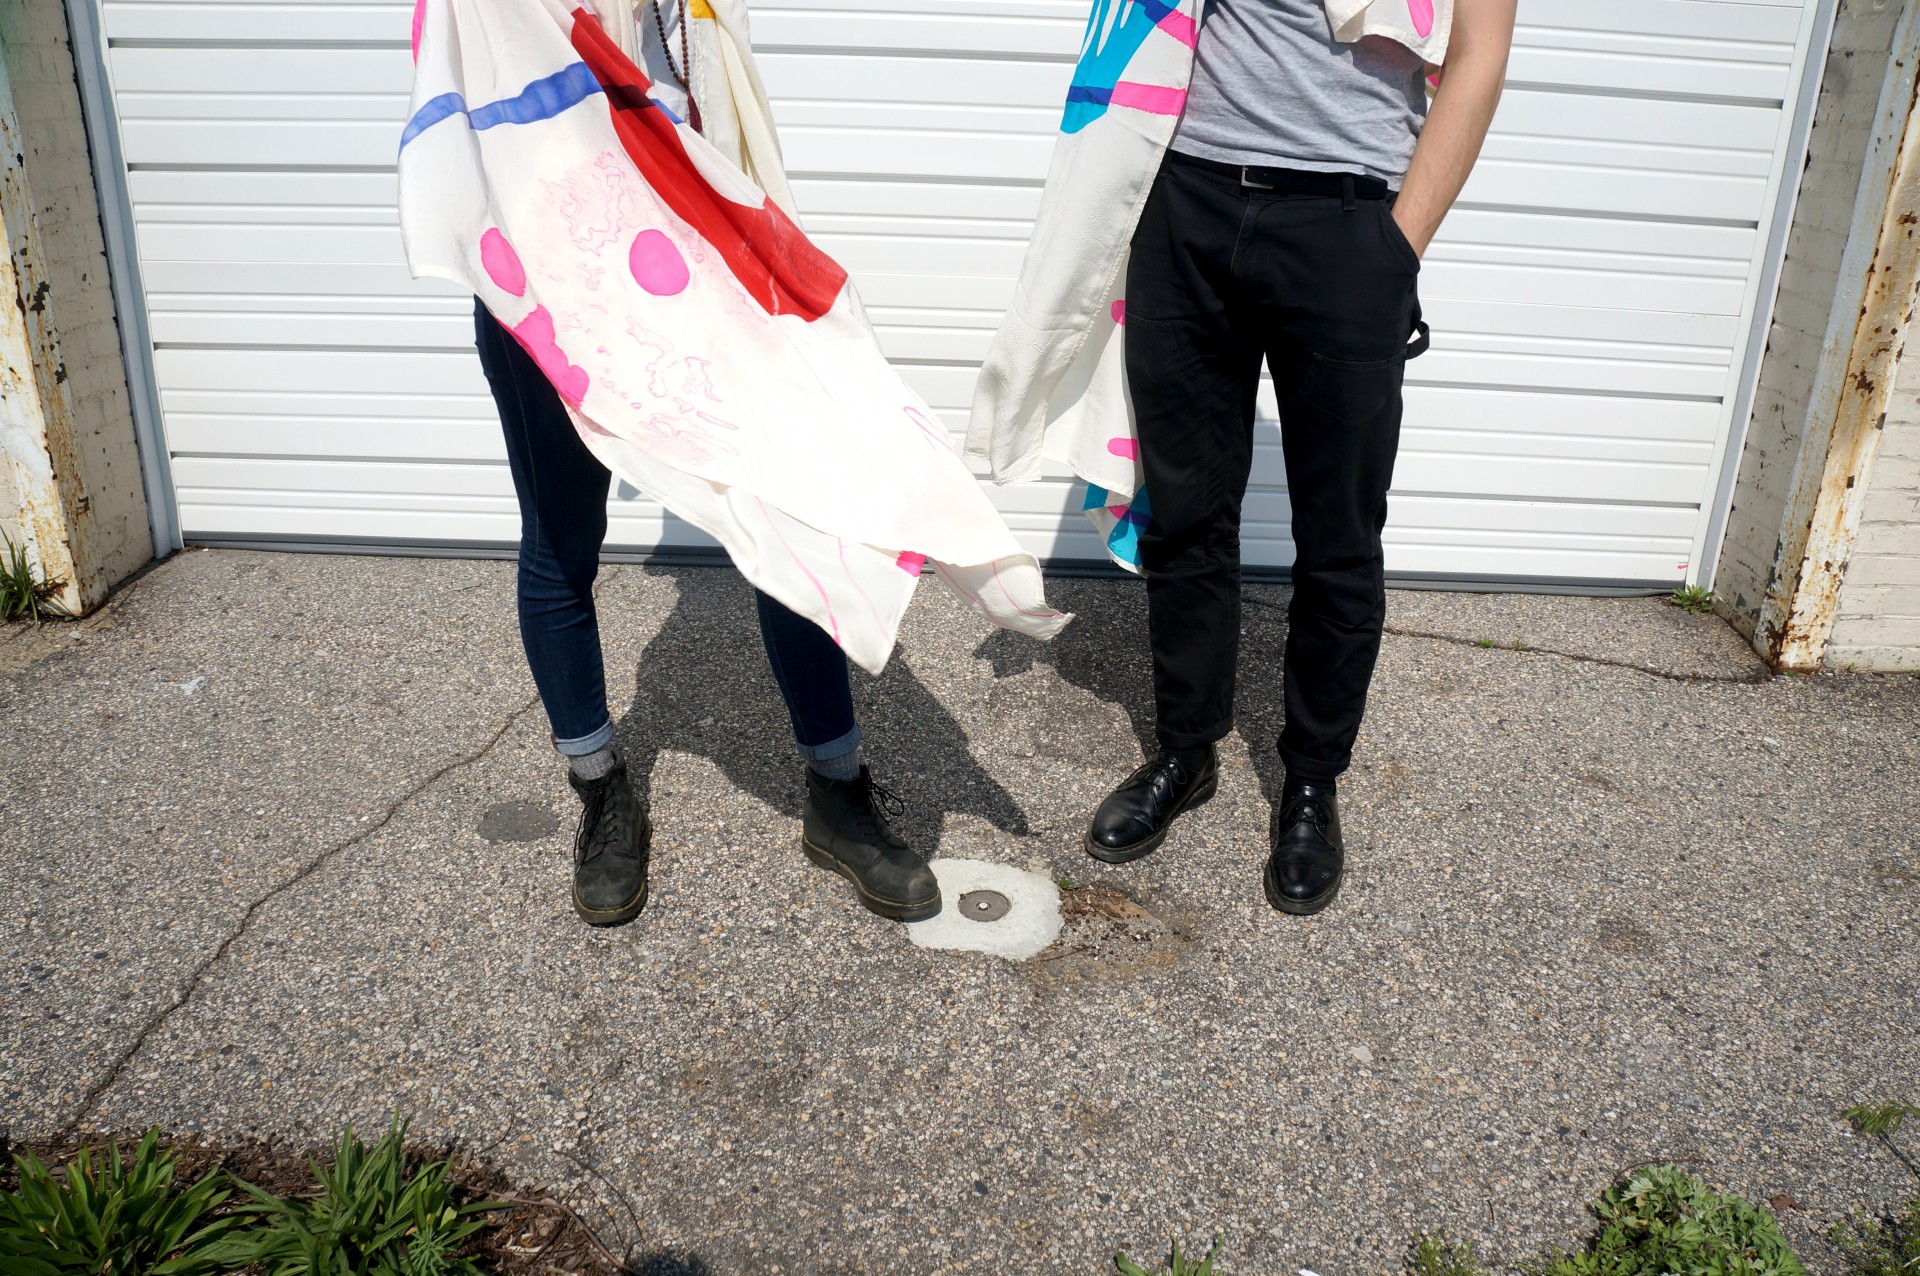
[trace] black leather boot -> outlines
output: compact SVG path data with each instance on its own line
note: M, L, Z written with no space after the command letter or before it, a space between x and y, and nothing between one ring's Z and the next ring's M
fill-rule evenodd
M1209 744L1203 762L1191 769L1172 753L1164 750L1133 774L1103 801L1094 816L1084 844L1088 855L1107 863L1118 864L1138 860L1154 851L1166 837L1176 816L1209 800L1216 793L1218 774L1217 749Z
M583 801L583 814L576 835L572 895L576 913L590 925L607 926L629 921L644 908L649 890L647 870L650 851L651 825L635 794L624 761L618 761L603 777L585 781L570 772L569 781Z
M802 850L813 863L852 881L863 906L884 917L904 921L925 920L942 911L938 882L930 868L889 828L885 806L897 815L905 808L899 798L873 782L865 766L856 780L831 780L808 767Z
M1264 873L1265 892L1273 908L1292 915L1309 915L1325 909L1338 893L1344 877L1344 849L1334 784L1300 781L1290 777L1284 782L1281 800L1276 809L1272 831L1272 851Z

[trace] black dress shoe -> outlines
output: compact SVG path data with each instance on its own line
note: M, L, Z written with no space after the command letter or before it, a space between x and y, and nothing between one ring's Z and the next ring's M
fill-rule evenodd
M1208 801L1216 793L1218 773L1217 751L1208 745L1203 763L1191 769L1166 749L1134 773L1102 802L1095 814L1084 844L1089 856L1113 864L1130 862L1148 855L1161 844L1177 816Z
M633 789L625 763L620 760L607 773L591 781L569 774L570 783L583 801L582 819L576 834L572 897L576 913L592 926L610 926L628 921L639 913L647 901L651 825Z
M1333 783L1312 783L1288 778L1273 823L1272 851L1264 873L1265 892L1273 908L1292 915L1309 915L1325 909L1338 894L1344 875L1344 849Z
M904 810L904 802L874 782L864 765L856 780L833 780L807 768L807 792L803 813L803 852L813 864L843 876L855 886L860 902L872 912L894 920L919 921L938 915L942 906L938 880L932 871L888 825L887 810L897 815Z

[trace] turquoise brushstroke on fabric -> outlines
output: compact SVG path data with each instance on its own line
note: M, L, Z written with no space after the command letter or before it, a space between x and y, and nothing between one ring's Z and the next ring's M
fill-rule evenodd
M1113 89L1160 19L1173 10L1158 0L1096 0L1090 13L1082 53L1071 80L1061 126L1062 133L1076 133L1104 115L1109 108Z

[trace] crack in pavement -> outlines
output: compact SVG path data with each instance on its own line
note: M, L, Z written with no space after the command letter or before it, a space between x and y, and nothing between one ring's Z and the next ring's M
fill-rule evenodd
M1591 655L1554 648L1501 643L1430 631L1407 629L1386 625L1383 634L1441 642L1481 650L1504 651L1527 655L1548 655L1576 662L1615 668L1682 683L1703 682L1736 685L1762 685L1776 676L1766 670L1748 674L1719 674L1674 672L1615 658ZM1247 605L1286 614L1288 608L1260 599L1248 597L1242 600Z
M1428 631L1412 630L1388 626L1382 631L1389 635L1444 642L1480 650L1500 651L1526 655L1548 655L1576 662L1620 669L1667 680L1685 683L1700 682L1737 685L1760 685L1771 680L1772 674L1764 671L1750 674L1723 674L1675 672L1613 658L1566 651L1557 648L1505 644Z
M237 924L208 957L190 972L176 998L151 1018L124 1051L112 1062L103 1078L88 1089L71 1117L60 1127L59 1137L71 1137L85 1118L95 1110L103 1096L116 1083L152 1035L196 995L209 971L226 955L234 943L244 935L264 907L388 825L401 810L451 772L482 761L526 715L541 705L537 694L512 713L481 747L438 768L394 801L378 819L338 845L319 854L290 877L275 886L248 905Z

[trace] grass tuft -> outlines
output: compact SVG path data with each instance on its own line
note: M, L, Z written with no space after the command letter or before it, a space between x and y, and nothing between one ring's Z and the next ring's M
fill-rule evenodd
M1714 603L1713 590L1691 585L1675 589L1669 597L1670 604L1690 613L1697 614L1711 613Z
M1416 1238L1410 1249L1405 1266L1409 1276L1484 1276L1485 1269L1481 1264L1476 1248L1471 1242L1452 1242L1438 1236L1428 1235Z
M1114 1261L1120 1276L1215 1276L1215 1262L1223 1243L1222 1238L1217 1238L1203 1259L1186 1253L1177 1239L1173 1242L1168 1256L1164 1263L1150 1271L1133 1262L1122 1252L1116 1254Z
M28 558L25 546L14 542L5 532L0 534L0 621L22 616L30 618L36 629L43 618L64 618L67 613L49 600L66 584L63 580L44 580L38 573Z
M157 1132L149 1132L128 1156L112 1144L96 1162L92 1149L83 1150L61 1171L50 1170L30 1151L14 1156L18 1188L0 1195L0 1268L13 1276L60 1276L69 1272L140 1273L144 1276L205 1276L234 1269L227 1242L241 1221L235 1216L216 1217L216 1212L229 1195L222 1173L213 1172L182 1188L174 1183L178 1154L159 1152Z
M283 1198L242 1182L253 1202L243 1208L256 1222L245 1258L267 1276L313 1276L338 1272L366 1276L481 1276L484 1268L461 1251L485 1223L477 1216L504 1206L491 1200L457 1205L444 1159L410 1169L404 1148L405 1124L396 1116L385 1138L369 1149L349 1127L337 1138L330 1167L309 1163L320 1191L315 1197Z

